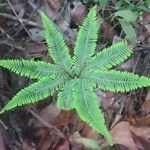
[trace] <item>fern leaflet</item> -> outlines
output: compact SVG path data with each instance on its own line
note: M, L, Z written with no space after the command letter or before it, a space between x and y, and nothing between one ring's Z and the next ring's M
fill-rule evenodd
M103 114L99 108L99 104L98 103L96 94L93 92L93 88L92 87L89 83L88 80L84 79L76 79L76 83L77 82L74 86L73 91L74 104L77 111L81 119L82 119L86 122L92 127L99 132L106 138L109 143L111 143L111 136L107 129L105 125L104 117Z
M94 54L95 46L96 48L96 43L98 35L98 22L96 18L96 7L93 7L90 11L87 17L83 23L83 24L80 28L78 35L74 52L74 58L73 58L75 66L74 68L76 72L77 73L78 73L83 69L85 64L90 57Z
M32 60L0 60L0 66L1 66L8 69L13 72L19 75L27 77L34 79L41 79L47 77L53 76L57 74L61 74L63 73L63 69L62 71L58 66L48 63L44 62L45 61L40 61L36 62Z
M85 69L89 70L90 69L102 69L104 70L109 69L121 63L125 60L131 55L132 51L128 48L127 43L128 42L123 41L118 43L117 43L110 47L106 48L100 52L94 57L89 61Z
M48 46L48 50L53 59L55 63L61 65L62 67L65 71L70 73L71 65L71 56L69 54L69 50L66 45L65 43L62 35L58 30L54 24L44 13L44 12L41 11L40 15L41 15L42 20L44 28L44 32L46 40Z
M70 110L74 108L74 104L72 95L73 81L75 80L71 80L67 82L66 82L63 88L63 91L59 92L57 102L57 107L61 109L68 110Z
M12 100L10 100L6 106L0 111L0 114L4 112L12 109L18 106L21 106L26 104L33 103L37 101L41 100L48 97L48 96L52 95L54 91L59 85L59 84L63 84L64 80L64 79L61 78L57 79L48 78L44 78L39 81L23 89L16 94L17 95L13 97Z
M94 82L94 83L98 84L98 87L104 90L109 90L115 92L127 92L131 90L137 89L138 88L150 86L150 78L149 78L142 76L141 77L137 75L132 73L116 71L112 70L113 71L108 71L96 70L98 71L93 71L86 73L85 73L87 78Z

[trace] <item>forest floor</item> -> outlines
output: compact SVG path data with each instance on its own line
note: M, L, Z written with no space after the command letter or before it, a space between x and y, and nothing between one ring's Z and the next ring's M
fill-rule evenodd
M143 88L126 93L114 93L97 89L96 90L97 95L101 104L102 109L105 114L106 123L113 138L114 146L112 147L106 144L103 138L95 131L84 122L80 120L78 116L74 110L70 111L65 111L57 109L55 103L56 95L48 98L43 101L18 108L12 111L6 113L0 116L0 150L85 150L92 149L115 150L150 150L150 88ZM79 28L87 14L90 8L96 4L90 1L86 4L81 3L80 1L58 0L41 0L40 2L37 0L0 0L0 59L29 59L50 61L47 52L47 47L43 38L39 33L43 30L39 16L39 10L41 9L45 11L49 18L53 20L63 34L69 48L73 51L74 45ZM133 49L133 55L125 62L117 67L117 69L136 73L141 75L150 76L150 12L146 11L142 11L132 25L137 36L136 45L132 45L123 31L117 19L113 19L111 16L116 10L114 1L111 1L107 8L101 9L98 3L98 17L102 16L103 22L99 34L99 38L98 45L96 49L98 51L122 39L127 39L129 44ZM12 73L5 69L0 68L0 107L2 108L10 99L14 95L22 88L34 82L34 81L27 78L20 77L13 73ZM135 5L141 1L135 0ZM92 142L87 140L92 138L93 142ZM123 6L119 9L126 9Z

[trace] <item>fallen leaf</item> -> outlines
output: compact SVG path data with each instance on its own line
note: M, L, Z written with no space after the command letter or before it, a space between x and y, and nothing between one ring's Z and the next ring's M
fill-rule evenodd
M57 150L69 150L69 141L66 140L55 149Z
M150 126L150 114L148 115L140 118L136 118L136 122L134 124L135 127L148 126Z
M36 149L35 146L36 148L35 144L31 143L31 144L24 142L22 144L22 150L36 150Z
M61 5L61 0L47 0L47 1L49 5L53 10L53 11L57 12L59 9Z
M150 126L144 126L138 127L130 126L130 132L131 130L133 134L134 133L136 136L141 138L146 142L150 144Z
M73 2L72 6L73 4L73 9L71 11L70 15L73 22L77 25L81 25L83 21L87 14L87 10L85 6L80 2Z
M90 149L91 150L91 149L98 150L96 149L100 150L101 148L99 142L96 140L89 138L82 137L79 133L80 132L75 132L72 137L72 141L77 142L75 143L83 145L86 149Z
M46 121L50 123L51 124L55 124L53 123L57 120L56 119L59 115L61 111L61 110L56 107L56 105L52 104L49 105L43 109L42 110L39 115Z
M101 105L102 105L105 110L111 105L113 100L114 100L114 96L117 94L112 92L107 91L106 90L105 95L100 96Z
M113 143L115 144L119 144L124 145L131 149L132 150L138 150L138 148L133 139L133 137L129 127L130 126L128 122L127 121L123 121L119 123L114 127L112 128L111 132L113 139Z
M107 21L103 21L101 28L102 33L100 34L104 36L101 38L105 41L107 41L107 40L111 42L112 42L115 35L119 35L118 34Z

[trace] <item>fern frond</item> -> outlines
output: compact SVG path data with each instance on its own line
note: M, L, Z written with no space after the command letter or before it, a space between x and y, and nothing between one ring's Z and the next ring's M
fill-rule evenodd
M75 67L74 67L77 73L80 72L89 58L94 54L95 46L96 48L96 42L98 37L98 33L99 25L96 16L96 7L93 7L88 14L86 18L83 23L83 24L80 28L78 35L74 52L74 56L73 60L74 60Z
M77 79L77 84L74 85L73 91L74 105L81 119L85 121L86 122L97 131L102 134L106 138L109 143L112 143L111 136L106 127L104 119L104 115L103 114L99 108L99 106L96 94L93 92L93 88L92 87L89 83L88 80L84 79Z
M54 76L54 75L63 73L63 72L58 66L50 64L51 63L47 63L43 61L38 61L38 62L31 60L0 60L0 66L1 66L19 75L27 77L34 79L41 79L47 77Z
M41 100L48 97L48 96L52 95L54 91L59 85L59 84L63 84L64 80L63 78L56 79L48 78L44 78L39 81L23 89L16 94L17 95L13 97L12 100L9 101L0 112L0 114L4 113L4 112L12 109L18 106L21 106L26 104L33 103L37 101Z
M73 82L75 80L69 80L71 81L67 81L65 84L62 92L59 92L57 102L57 106L58 108L66 110L70 110L74 108L74 106L72 94Z
M137 89L138 88L150 86L150 78L142 76L137 75L132 73L116 71L112 70L113 71L107 71L97 70L99 71L90 72L86 73L86 77L95 83L97 83L99 88L103 89L104 90L109 90L115 92L127 92L131 90Z
M106 70L115 66L125 61L132 53L133 52L129 49L126 41L121 41L123 42L119 42L115 44L110 47L106 48L100 52L94 57L89 61L85 69L87 70L91 69L95 70L96 69Z
M69 54L69 50L66 45L65 43L62 35L58 30L54 24L44 13L44 12L41 11L40 13L42 20L44 28L44 33L48 47L48 50L53 59L55 63L61 65L62 67L65 71L70 72L71 66L71 56Z

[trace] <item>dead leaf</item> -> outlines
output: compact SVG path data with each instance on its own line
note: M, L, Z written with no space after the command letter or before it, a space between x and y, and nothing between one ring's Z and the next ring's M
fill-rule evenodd
M124 145L131 149L132 150L138 150L138 148L136 144L134 142L132 134L129 127L130 126L128 122L124 121L123 121L119 123L113 128L112 128L111 132L113 139L113 143L115 144L119 144Z
M115 35L119 35L118 34L113 28L112 30L112 26L108 23L109 22L103 21L101 28L102 33L100 34L104 36L103 37L102 39L105 41L107 41L107 40L111 42L112 42Z
M80 2L73 2L73 9L72 9L70 14L71 16L72 21L77 25L81 25L83 21L87 14L87 10L85 6Z
M146 126L150 126L150 115L145 116L140 118L136 118L136 121L134 125L136 127Z
M43 109L42 110L39 115L46 121L50 123L51 124L55 124L53 123L57 120L56 119L59 115L61 111L61 110L56 107L56 105L52 104L49 105Z
M147 12L143 13L143 17L142 15L143 19L144 24L150 24L150 13Z
M36 148L35 144L31 143L31 144L24 142L23 141L22 148L24 150L36 150L36 149L35 146Z
M47 0L47 1L49 5L53 10L53 11L57 12L59 9L61 5L61 0Z
M114 100L114 96L117 94L112 92L107 91L106 90L105 95L100 96L101 105L103 106L105 110L111 105L113 100Z
M80 135L79 132L75 132L71 138L73 139L70 139L78 144L79 144L83 145L86 149L93 150L91 149L98 150L96 149L100 150L100 145L98 141L90 138L85 138Z
M136 127L130 126L130 131L132 131L132 134L133 132L136 136L141 138L145 140L144 141L150 144L150 126L146 126Z
M56 150L69 150L69 141L65 140L62 144L57 147Z

